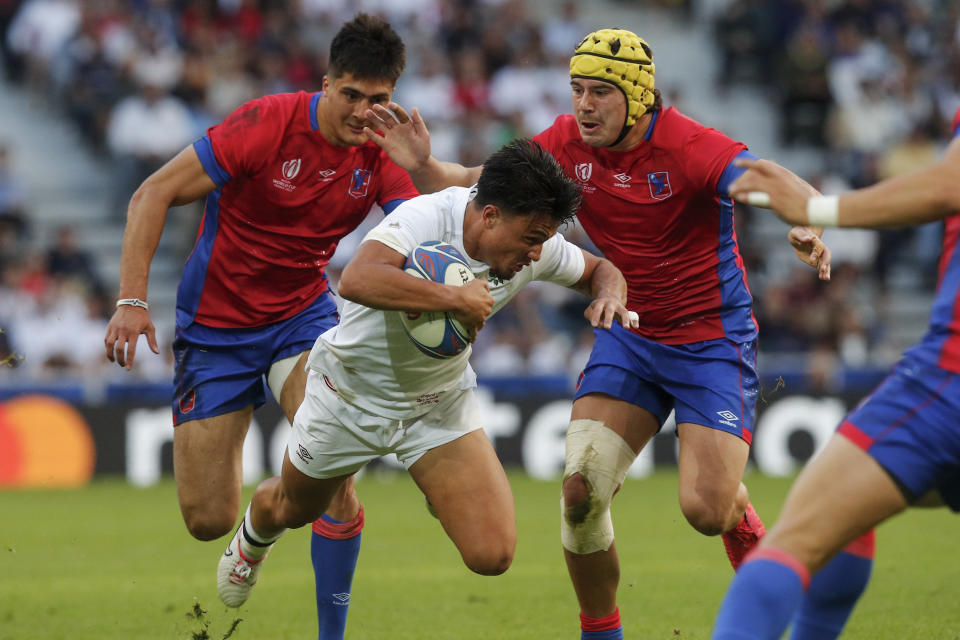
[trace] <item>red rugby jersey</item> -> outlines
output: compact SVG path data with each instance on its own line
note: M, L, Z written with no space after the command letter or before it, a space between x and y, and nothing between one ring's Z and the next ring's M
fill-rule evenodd
M567 174L577 180L583 188L583 203L577 217L596 246L623 272L628 284L628 308L640 314L639 335L668 344L684 344L725 337L738 341L750 340L758 334L733 224L733 204L724 186L717 187L733 159L747 148L715 130L703 126L670 107L655 114L645 139L632 150L618 153L584 144L573 115L560 115L552 126L534 138L558 160Z
M194 321L209 326L227 328L250 328L277 322L299 313L329 287L323 271L341 239L359 225L375 202L388 212L400 202L418 195L407 173L392 162L373 142L345 149L326 142L319 130L316 109L321 93L269 95L244 104L194 144L202 165L219 188L208 195L195 246L187 261L178 292L177 323L184 327Z

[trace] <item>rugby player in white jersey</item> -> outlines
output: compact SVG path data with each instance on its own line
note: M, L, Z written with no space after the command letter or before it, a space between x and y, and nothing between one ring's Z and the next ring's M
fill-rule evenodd
M624 276L612 264L569 243L556 231L577 212L581 192L550 154L530 140L516 140L489 157L474 188L454 187L407 201L368 234L343 272L339 293L346 299L340 324L321 335L310 353L305 399L295 417L280 477L267 478L256 490L243 523L219 562L218 585L221 595L244 598L256 581L263 557L284 531L310 523L323 513L341 485L369 461L394 452L425 495L468 568L482 575L502 574L512 562L516 539L513 497L504 471L484 431L474 394L477 379L468 361L472 348L442 360L422 354L405 333L398 312L451 312L473 338L487 319L532 280L545 280L576 289L594 298L583 315L595 327L610 328L614 322L629 323ZM464 256L476 278L463 286L451 286L405 274L403 264L413 248L428 240L451 244Z

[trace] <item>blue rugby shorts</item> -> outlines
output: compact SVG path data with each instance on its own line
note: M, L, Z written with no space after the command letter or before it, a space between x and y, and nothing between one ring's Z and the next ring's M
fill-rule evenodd
M895 367L891 374L855 409L848 415L838 429L839 433L868 453L896 480L909 501L922 497L932 490L938 490L946 503L953 511L960 512L960 375L921 362L907 354Z
M755 407L759 391L759 382L756 370L756 340L739 344L725 338L681 345L665 345L627 331L615 322L611 330L595 329L595 340L591 356L580 378L575 399L590 393L602 393L644 408L653 414L662 426L672 410L676 410L676 423L691 423L729 432L751 444L753 435Z
M334 298L326 291L303 311L281 322L256 328L230 329L215 328L193 323L186 327L177 327L173 348L175 357L174 394L172 405L174 425L229 413L251 405L257 408L266 402L267 387L264 377L274 362L311 349L319 335L335 325L339 319Z

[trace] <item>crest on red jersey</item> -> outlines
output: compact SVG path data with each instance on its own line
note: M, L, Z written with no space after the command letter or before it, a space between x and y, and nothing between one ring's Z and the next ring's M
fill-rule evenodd
M365 197L367 194L372 171L366 169L354 168L349 185L348 192L350 196L357 198Z
M301 158L295 158L297 159L285 161L282 165L282 174L284 179L291 180L298 175L301 167Z
M669 172L665 171L654 172L648 173L648 185L651 197L657 200L665 200L673 195L669 177Z
M582 163L575 165L574 170L577 179L582 182L588 182L592 175L592 163Z

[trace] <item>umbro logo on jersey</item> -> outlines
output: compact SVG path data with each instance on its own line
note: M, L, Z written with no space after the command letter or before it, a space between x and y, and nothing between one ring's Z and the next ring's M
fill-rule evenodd
M331 180L334 175L336 174L336 170L330 169L323 170L319 170L318 173L323 181L327 181Z
M628 183L632 180L632 176L626 173L618 173L613 176L617 182L612 186L622 188L629 188L632 186Z

